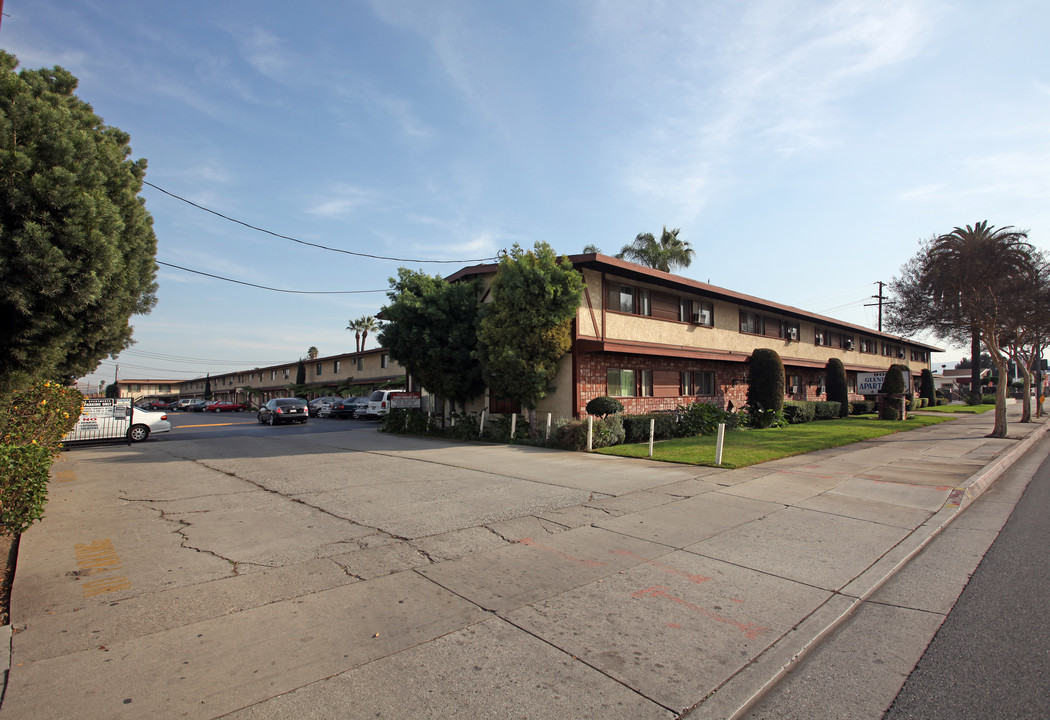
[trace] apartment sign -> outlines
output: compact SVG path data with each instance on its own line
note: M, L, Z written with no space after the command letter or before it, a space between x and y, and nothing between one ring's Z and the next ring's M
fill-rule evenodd
M878 372L859 372L857 375L857 393L863 395L874 395L880 393L885 380L886 371ZM903 372L905 388L911 388L911 381L910 372Z
M396 409L419 409L421 406L421 393L417 392L401 392L399 393L391 393L390 398L390 407Z

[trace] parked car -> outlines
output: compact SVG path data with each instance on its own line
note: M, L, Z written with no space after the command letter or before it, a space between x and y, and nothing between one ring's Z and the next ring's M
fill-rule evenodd
M308 409L306 401L299 398L273 398L259 409L257 417L259 423L274 425L281 423L294 422L305 424L308 418Z
M212 402L208 400L198 400L198 401L190 405L186 408L188 411L195 412L200 412L204 411L205 407Z
M246 405L227 401L214 401L205 406L204 411L209 412L241 412L248 409Z
M377 390L369 397L368 406L365 414L370 417L382 417L389 413L390 407L389 396L394 393L400 393L405 391L402 389L395 389L391 390Z
M171 423L165 413L157 411L141 410L136 409L132 415L132 425L128 428L127 435L129 439L135 442L145 441L151 434L171 431Z
M181 411L189 410L191 406L201 401L196 398L183 398L178 400L172 410Z
M319 397L309 401L308 406L308 414L311 416L319 416L319 410L324 406L329 406L341 400L341 398L337 396L326 396L324 397Z
M355 397L351 396L341 400L331 405L329 409L329 413L331 417L340 418L350 417L355 418L363 416L367 412L368 398L364 397Z

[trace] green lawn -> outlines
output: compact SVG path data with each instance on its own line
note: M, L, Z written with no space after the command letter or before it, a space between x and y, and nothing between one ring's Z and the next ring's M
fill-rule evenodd
M995 404L982 404L978 405L945 405L925 407L920 410L923 412L957 413L976 414L982 413L995 409Z
M904 421L881 421L872 416L862 416L792 425L782 428L760 430L752 429L726 431L721 468L737 468L826 448L834 447L947 421L950 417L923 416L913 415ZM668 462L715 466L715 435L661 441L655 443L653 459ZM620 445L601 449L595 452L612 455L644 458L648 456L648 443Z

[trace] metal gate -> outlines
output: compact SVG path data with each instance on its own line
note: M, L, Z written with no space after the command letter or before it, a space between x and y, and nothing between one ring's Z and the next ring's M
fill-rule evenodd
M131 426L134 409L131 398L92 398L86 400L82 413L73 429L62 438L62 442L73 442L128 438L128 430Z

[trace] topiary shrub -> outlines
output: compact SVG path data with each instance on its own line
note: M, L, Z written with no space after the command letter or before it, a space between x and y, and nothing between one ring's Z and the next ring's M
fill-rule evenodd
M749 384L747 394L747 404L752 424L758 423L757 427L770 427L776 419L782 419L785 396L785 372L781 358L773 349L759 348L753 351L749 363Z
M826 393L827 401L838 402L839 406L840 417L845 417L850 413L848 382L844 366L840 358L830 358L826 366Z
M930 369L926 368L921 371L920 382L920 397L928 401L924 406L934 404L935 396L935 389L933 375Z
M900 412L894 407L885 403L879 412L879 419L891 421L896 421L900 419Z
M786 420L789 424L796 424L807 423L813 421L815 417L816 404L811 401L785 401L783 409L783 413Z
M981 404L987 404L996 405L996 394L983 394L981 397Z
M892 395L903 394L906 390L903 372L900 365L893 364L887 372L880 392Z
M624 411L624 407L620 401L608 396L602 396L595 398L588 402L585 408L588 414L603 418Z

